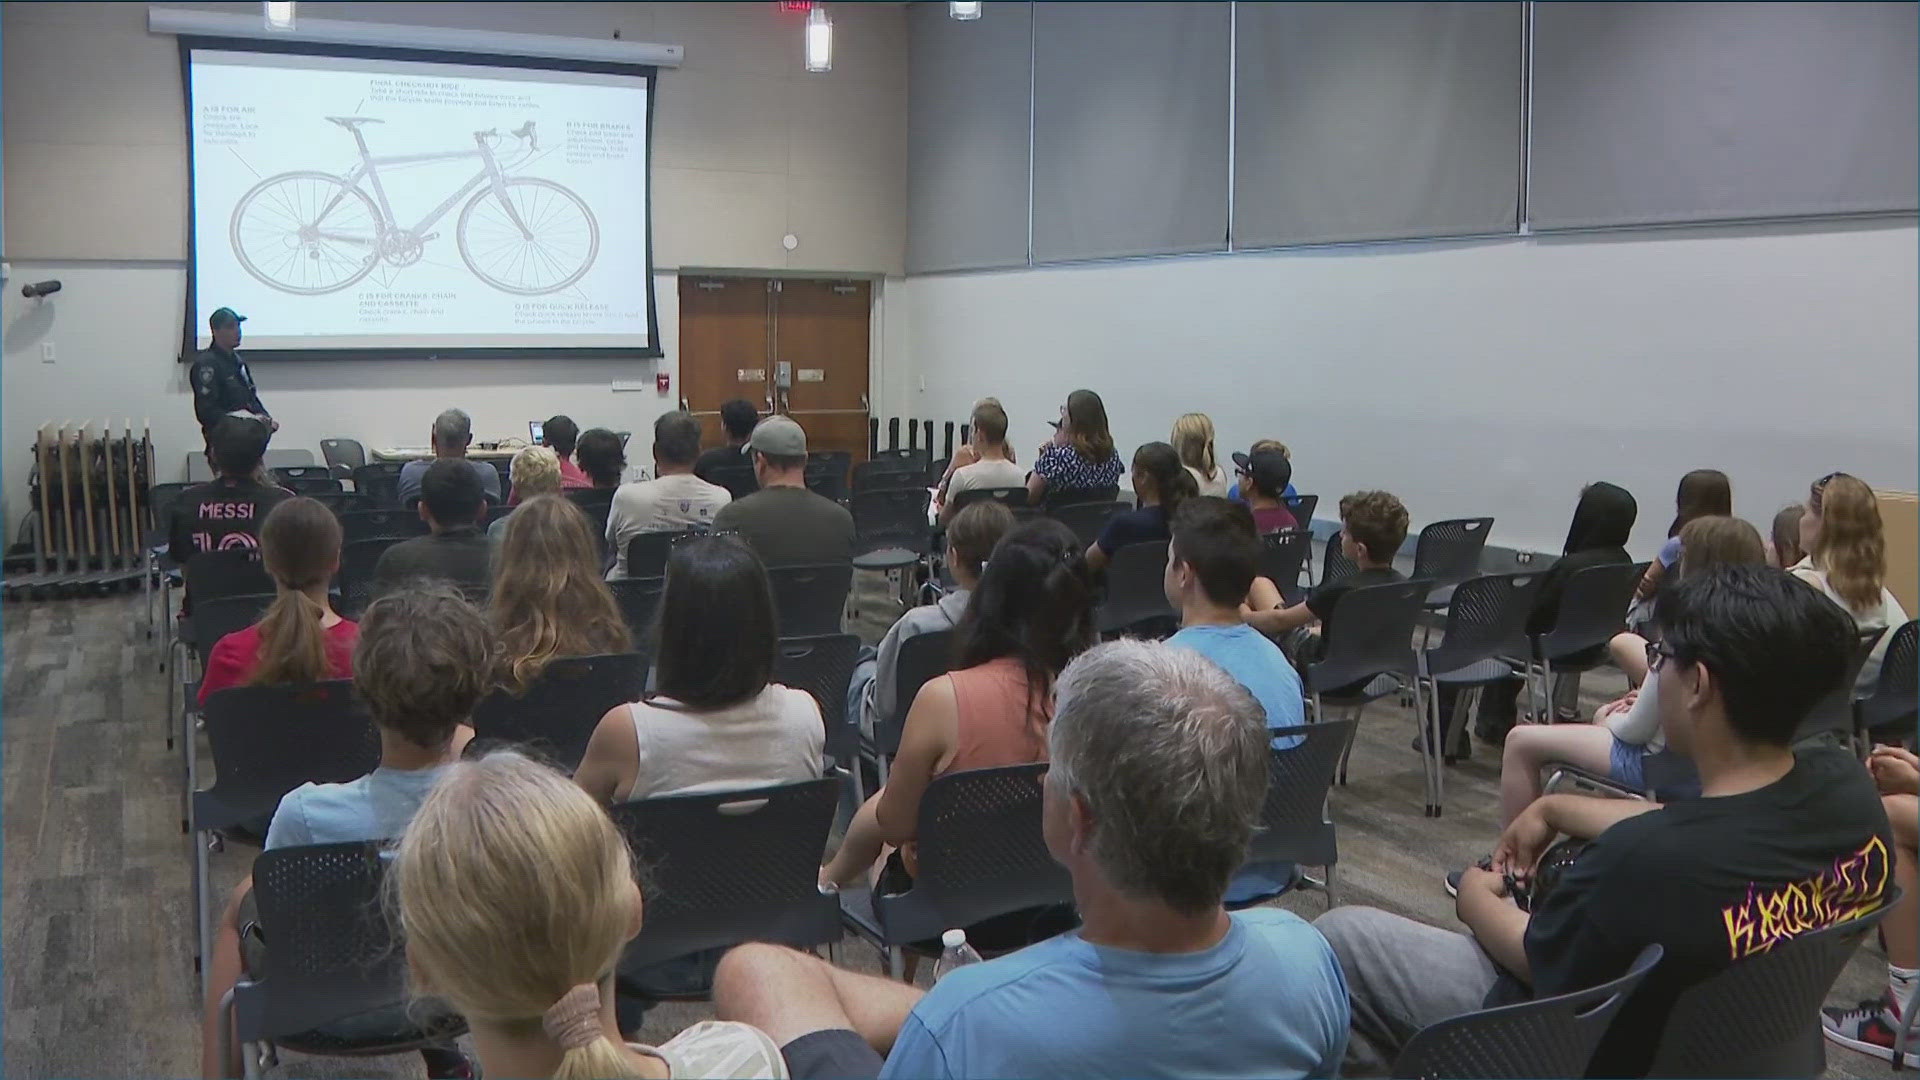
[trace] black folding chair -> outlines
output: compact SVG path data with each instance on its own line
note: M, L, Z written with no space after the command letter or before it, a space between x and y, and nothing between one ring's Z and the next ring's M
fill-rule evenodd
M349 512L377 510L371 498L356 493L340 491L328 492L309 493L307 496L327 506L338 518Z
M644 532L636 534L629 538L626 545L626 577L634 578L663 577L673 544L688 538L706 534L707 530L696 529Z
M1507 574L1471 578L1454 587L1448 607L1442 644L1430 648L1422 642L1419 678L1425 682L1429 712L1423 715L1421 739L1428 783L1426 816L1441 817L1444 798L1444 765L1456 761L1451 751L1463 734L1468 709L1487 685L1506 682L1520 673L1502 657L1525 654L1528 640L1525 627L1542 579L1539 574ZM1443 719L1440 704L1442 687L1454 690L1452 715Z
M904 968L901 948L939 937L948 928L967 927L993 917L1028 909L1073 903L1072 881L1049 854L1041 830L1041 793L1045 763L957 772L933 780L922 796L917 823L918 874L907 893L877 896L867 889L844 890L839 894L846 927L875 944L887 957L890 971L898 978Z
M652 639L655 632L654 622L665 584L664 576L639 578L631 577L607 581L638 648L648 652L655 652L655 643Z
M1824 737L1852 747L1862 757L1866 752L1854 744L1856 729L1854 695L1860 672L1886 629L1882 627L1857 631L1842 678L1814 706L1796 728L1793 741L1796 746Z
M353 470L354 491L372 498L382 505L397 508L399 504L398 486L400 473L405 463L382 461L359 466Z
M644 695L650 660L644 653L631 652L584 657L555 658L520 695L496 688L476 706L472 715L475 745L511 744L530 748L537 756L570 773L579 765L595 728L607 712L619 705L637 701Z
M343 480L353 480L355 470L367 463L363 445L356 440L348 438L328 438L320 440L320 447L324 461L331 475Z
M1416 716L1425 715L1425 703L1418 675L1420 665L1411 640L1431 582L1420 579L1349 589L1338 597L1329 617L1320 658L1306 666L1303 683L1313 705L1314 719L1325 721L1327 703L1350 709L1347 719L1357 721L1366 704L1413 684ZM1352 747L1350 739L1340 761L1337 781L1344 786Z
M855 527L853 568L890 573L918 565L931 554L932 533L928 518L929 492L925 487L860 490L857 484L849 504ZM903 581L901 591L905 592L914 583Z
M889 759L897 753L906 717L918 693L925 683L952 670L954 642L951 629L927 632L904 638L895 659L894 709L891 715L876 717L871 738L863 738L862 755L873 760L880 785L885 786Z
M258 550L234 548L197 553L182 568L182 579L191 610L196 610L203 603L228 597L270 595L276 591L276 586L261 564ZM196 680L190 676L212 641L199 639L190 613L184 613L176 622L169 640L166 660L170 693L177 688L183 697ZM170 709L167 721L167 747L174 747L175 715Z
M1111 500L1094 502L1084 502L1055 506L1047 511L1048 515L1068 527L1082 545L1091 545L1096 541L1110 519L1132 508L1127 503Z
M339 515L345 542L382 538L401 539L425 535L431 530L416 511L402 510L390 507L377 509L349 509Z
M1042 505L1049 515L1058 517L1058 511L1068 506L1089 503L1108 503L1120 501L1118 484L1089 488L1055 488L1050 486L1043 491ZM1123 507L1131 508L1131 504L1122 502Z
M466 1021L448 1009L424 1009L415 1004L408 989L404 951L393 932L394 921L382 905L386 866L382 841L293 847L261 853L254 862L251 879L265 949L264 970L244 975L222 1003L222 1044L237 1036L248 1076L259 1075L260 1050L281 1047L312 1055L350 1057L385 1055L432 1046L449 1046L466 1031Z
M869 491L924 486L925 461L897 457L877 456L867 461L854 464L851 470L851 492L856 495Z
M562 493L585 513L603 558L607 558L609 547L607 531L613 497L617 489L613 488L568 489ZM507 490L503 481L503 492ZM610 565L610 561L602 566Z
M1412 577L1433 579L1438 585L1426 603L1430 607L1444 607L1455 585L1479 573L1481 556L1493 522L1491 517L1442 520L1431 523L1422 529L1417 539Z
M1260 574L1271 580L1280 591L1285 603L1297 603L1301 597L1300 574L1311 558L1311 533L1304 528L1278 530L1260 537L1262 549L1259 567Z
M1319 585L1342 580L1360 572L1359 564L1346 556L1342 549L1342 532L1337 530L1327 538L1323 555L1323 565Z
M1769 944L1765 951L1751 954L1682 992L1667 1011L1665 1027L1647 1076L1774 1078L1818 1077L1825 1072L1826 1059L1820 1009L1837 978L1864 937L1871 933L1897 901L1901 890L1889 883L1877 908L1823 929Z
M1916 631L1916 621L1910 620L1892 631L1892 636L1882 658L1882 665L1872 694L1855 702L1856 731L1869 746L1874 739L1892 736L1903 742L1912 738L1916 719L1920 714L1920 635Z
M1316 494L1296 494L1293 501L1288 506L1299 528L1310 532L1320 497Z
M824 452L810 453L803 475L807 489L836 502L846 501L848 491L848 475L851 463L849 453L837 452Z
M813 696L820 710L825 730L825 753L841 766L853 765L859 742L858 717L849 715L847 703L850 682L862 648L860 638L855 634L829 633L809 636L781 637L776 651L773 670L774 681L792 688L806 691Z
M798 637L839 633L852 581L853 563L772 566L767 568L781 637Z
M1551 708L1551 679L1556 667L1564 673L1588 671L1607 662L1606 644L1624 627L1625 613L1647 563L1593 566L1577 570L1566 579L1553 627L1546 633L1533 636L1530 654L1517 657L1526 661L1527 699L1536 716L1545 717Z
M497 522L504 519L512 513L515 507L506 505L495 506L488 505L480 522L482 530L489 529Z
M710 469L708 478L710 482L728 490L733 499L740 499L757 491L759 487L753 465L741 463L715 466Z
M1026 487L1003 487L999 488L975 488L962 491L952 497L950 504L956 512L978 502L987 501L999 502L1013 509L1024 509L1029 507L1028 493Z
M165 642L169 652L174 644L171 632L172 590L181 569L171 560L169 531L174 505L179 495L195 485L191 483L163 483L150 486L146 494L146 504L151 516L151 527L142 530L142 544L146 559L146 573L142 575L143 600L146 604L147 638L152 639L156 625L169 627ZM157 614L155 602L156 591L159 601ZM161 666L164 671L167 662L163 659Z
M197 786L197 748L193 720L199 713L198 698L205 675L205 658L223 636L253 626L276 598L272 592L218 597L196 604L187 621L186 641L199 658L198 671L192 679L183 679L180 688L178 717L169 716L168 748L173 749L176 738L180 740L185 781L183 792L192 792ZM187 823L183 814L182 831L186 831Z
M342 680L308 684L243 686L220 691L209 697L204 714L206 732L215 770L214 786L193 792L190 807L198 944L195 967L201 972L204 995L212 933L209 888L209 850L221 842L207 834L248 825L273 814L284 794L305 783L344 783L370 773L380 762L380 743L371 720L354 699L350 681Z
M951 463L951 458L947 457L930 462L925 475L925 484L930 487L937 486L946 473Z
M1275 738L1299 736L1303 741L1289 748L1270 750L1269 779L1259 827L1249 847L1248 864L1290 863L1325 868L1324 882L1319 883L1325 893L1329 910L1333 906L1337 849L1335 829L1327 813L1327 799L1340 760L1358 725L1352 719L1278 728L1269 733ZM1263 902L1271 897L1262 897L1234 907Z
M1102 635L1128 634L1158 638L1167 636L1178 629L1179 615L1168 602L1163 584L1169 546L1167 541L1147 541L1123 546L1113 553L1106 570L1106 596L1096 612L1096 626Z
M918 473L924 473L928 467L932 456L928 448L894 448L873 451L870 455L870 460L887 463L896 468L908 470Z
M1588 1063L1618 1011L1663 956L1663 946L1654 943L1643 948L1627 971L1618 978L1586 990L1473 1012L1434 1023L1418 1031L1395 1059L1392 1076L1416 1080L1530 1080L1537 1077L1577 1077L1585 1074Z
M404 541L398 537L376 537L367 539L349 540L343 544L336 580L339 586L339 612L343 617L358 620L376 598L376 569L381 556L390 548Z
M275 482L291 491L304 495L339 492L343 490L340 479L326 465L293 465L273 468L271 472Z

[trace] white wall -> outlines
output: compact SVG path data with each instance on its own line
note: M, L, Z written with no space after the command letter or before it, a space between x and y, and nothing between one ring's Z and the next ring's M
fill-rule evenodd
M907 279L891 299L913 369L896 371L896 382L926 386L911 396L914 416L964 418L974 399L992 393L1006 404L1018 450L1030 455L1067 392L1084 385L1102 393L1122 452L1167 435L1175 415L1192 410L1212 415L1223 451L1269 436L1290 444L1300 490L1321 493L1324 519L1341 493L1371 486L1401 494L1415 522L1491 513L1496 545L1558 551L1581 484L1602 478L1627 486L1640 501L1634 548L1649 557L1671 518L1673 489L1684 470L1717 466L1733 477L1736 511L1760 527L1825 471L1844 468L1881 487L1916 488L1917 229L1910 223L1870 226L1830 223L1353 247L1139 261Z

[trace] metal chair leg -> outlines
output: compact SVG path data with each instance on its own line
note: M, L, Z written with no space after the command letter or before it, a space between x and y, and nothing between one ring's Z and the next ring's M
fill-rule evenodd
M196 954L196 965L200 978L202 1001L210 988L212 934L209 892L210 888L208 838L204 832L196 831L192 835L195 859L194 889L198 939L198 950Z
M890 976L897 981L905 981L903 950L899 948L883 947Z
M1325 876L1324 889L1327 901L1327 909L1331 910L1336 904L1335 895L1336 875L1336 867L1330 864L1325 869Z

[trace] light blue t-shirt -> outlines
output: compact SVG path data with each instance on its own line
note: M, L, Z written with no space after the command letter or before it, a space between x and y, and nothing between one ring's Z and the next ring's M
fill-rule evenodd
M1661 566L1666 570L1672 570L1678 562L1682 553L1682 545L1678 534L1667 539L1663 543L1656 556Z
M1256 629L1244 623L1230 626L1204 625L1183 628L1168 639L1169 645L1187 648L1212 660L1249 691L1265 710L1267 726L1271 729L1300 725L1306 721L1301 683L1295 668L1276 644ZM1273 739L1275 749L1289 749L1301 741L1300 735Z
M445 773L445 766L416 770L397 770L383 766L356 780L337 784L305 784L283 796L272 819L263 848L270 850L283 847L393 839L400 837L435 782Z
M1074 930L991 961L959 968L942 979L912 1010L886 1060L880 1077L1051 1077L1068 1076L1297 1078L1336 1076L1349 1035L1348 993L1336 956L1321 934L1301 918L1275 907L1236 912L1222 941L1198 954L1150 954L1092 945Z

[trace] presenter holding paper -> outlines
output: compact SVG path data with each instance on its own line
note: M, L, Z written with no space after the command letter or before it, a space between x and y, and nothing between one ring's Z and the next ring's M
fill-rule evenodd
M242 336L240 324L246 319L229 308L222 307L213 312L209 320L213 343L211 347L200 352L193 363L190 374L196 416L206 437L223 416L233 414L254 416L269 425L270 430L277 431L279 427L260 402L249 369L236 351Z

